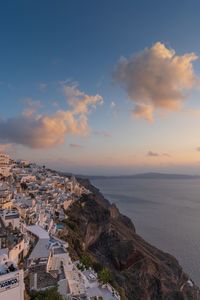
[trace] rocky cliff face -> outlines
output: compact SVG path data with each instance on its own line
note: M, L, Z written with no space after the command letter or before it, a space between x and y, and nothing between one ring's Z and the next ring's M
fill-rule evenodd
M120 213L115 205L111 204L106 200L103 197L96 188L92 187L89 182L84 180L84 185L88 188L93 191L92 195L82 197L82 199L74 203L67 213L68 217L65 230L67 234L66 238L70 240L71 250L74 257L79 256L85 253L89 254L93 260L108 268L113 275L113 282L115 286L123 295L123 299L138 300L152 300L161 299L172 300L200 299L200 291L183 271L176 259L172 256L157 249L146 242L136 233L134 226L130 219Z

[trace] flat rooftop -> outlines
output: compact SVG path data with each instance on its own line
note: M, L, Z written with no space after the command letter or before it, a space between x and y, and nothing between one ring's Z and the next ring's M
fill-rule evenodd
M87 294L90 298L97 297L101 297L105 300L117 300L117 297L110 292L109 290L99 287L95 287L87 289Z
M30 226L27 226L26 228L31 234L35 235L38 239L38 240L31 253L29 257L30 259L47 258L49 254L49 243L50 237L47 231L46 231L41 227L38 225L34 225Z
M36 236L40 239L50 239L50 237L47 231L46 231L41 227L38 225L30 225L32 226L28 226L26 227L27 231L28 231Z
M29 257L29 259L33 259L48 258L49 254L49 240L47 239L39 239L36 244L31 253Z

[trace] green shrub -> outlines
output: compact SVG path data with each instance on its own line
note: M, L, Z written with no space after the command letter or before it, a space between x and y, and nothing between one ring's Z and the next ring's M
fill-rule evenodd
M110 272L107 268L103 268L98 274L98 278L103 284L110 283L112 279L111 273Z
M92 262L91 258L87 255L83 255L80 260L80 261L86 268L87 269L91 267L92 267Z
M30 295L30 300L63 300L62 296L59 293L57 289L58 288L50 288L52 289L48 289L44 291L32 291Z

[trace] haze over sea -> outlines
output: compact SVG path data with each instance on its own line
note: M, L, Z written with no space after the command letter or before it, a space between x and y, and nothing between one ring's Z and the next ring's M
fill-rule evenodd
M175 256L179 261L183 268L199 286L200 284L200 179L147 179L125 178L100 178L90 180L94 186L98 187L105 197L112 202L116 203L121 212L131 218L135 225L137 233L141 235L146 240L158 248Z

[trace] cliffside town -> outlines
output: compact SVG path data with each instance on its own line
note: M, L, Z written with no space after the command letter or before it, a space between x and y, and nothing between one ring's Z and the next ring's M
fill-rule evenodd
M63 299L108 300L133 299L200 299L200 294L199 290L192 281L182 270L175 258L155 248L144 241L136 234L134 226L128 218L120 214L117 208L109 203L89 181L65 176L56 172L26 161L14 161L4 154L0 154L0 300L14 300L30 299L35 292L56 288Z
M106 285L99 281L96 273L92 268L87 269L79 260L73 262L68 251L68 243L58 237L64 226L64 223L67 219L67 212L70 206L75 202L79 200L81 196L90 194L91 192L78 182L74 176L70 178L60 176L58 173L25 161L12 161L7 155L1 154L0 159L0 252L0 300L20 300L24 299L24 294L31 294L32 291L38 291L56 287L63 299L111 299L115 300L120 299L118 292L109 284Z

